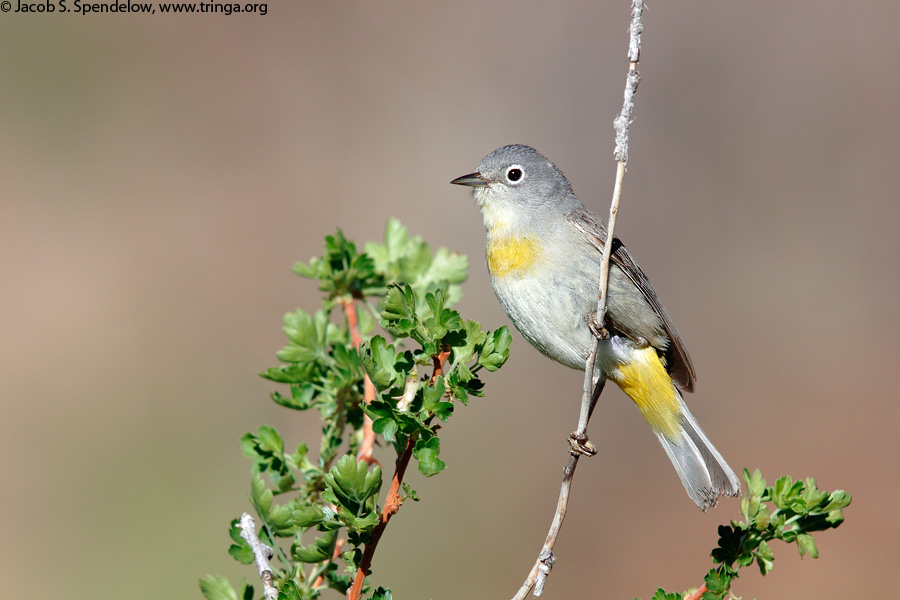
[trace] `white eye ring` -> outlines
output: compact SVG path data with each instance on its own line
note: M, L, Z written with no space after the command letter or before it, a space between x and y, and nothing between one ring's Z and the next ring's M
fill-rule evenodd
M516 184L523 180L524 174L522 167L519 165L511 165L506 171L505 176L508 183L512 184Z

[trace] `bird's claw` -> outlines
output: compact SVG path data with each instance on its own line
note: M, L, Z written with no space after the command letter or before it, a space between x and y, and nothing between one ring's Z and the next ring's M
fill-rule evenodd
M590 442L586 435L579 435L576 431L570 434L569 439L570 451L574 454L585 456L593 456L597 454L598 450L594 444Z
M600 324L597 319L597 311L592 311L585 316L585 320L592 334L599 340L605 340L609 338L609 332L602 326Z

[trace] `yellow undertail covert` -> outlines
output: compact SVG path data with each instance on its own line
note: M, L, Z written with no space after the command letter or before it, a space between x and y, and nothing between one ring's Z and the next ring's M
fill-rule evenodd
M526 237L505 237L497 239L490 239L487 248L487 258L490 271L496 276L505 276L515 271L525 269L533 265L539 254L539 243L535 237L528 236Z
M620 364L617 373L612 378L617 384L634 402L652 429L662 434L671 441L676 443L681 439L682 429L680 413L680 406L672 380L666 371L655 349L651 347L633 350L633 360L626 364Z

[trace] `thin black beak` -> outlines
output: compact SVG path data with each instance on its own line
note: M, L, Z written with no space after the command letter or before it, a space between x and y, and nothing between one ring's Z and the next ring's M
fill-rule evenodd
M490 182L483 177L480 173L477 172L459 177L449 182L452 184L463 185L473 187L486 187Z

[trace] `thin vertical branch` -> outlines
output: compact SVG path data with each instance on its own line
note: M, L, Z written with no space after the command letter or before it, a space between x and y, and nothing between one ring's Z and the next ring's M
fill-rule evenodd
M357 460L362 460L368 463L374 462L373 453L376 436L372 427L373 422L369 415L364 415L363 438L357 453ZM340 301L346 316L353 346L358 351L362 341L359 329L358 319L355 302L353 298ZM369 404L376 398L376 390L368 374L364 374L364 403Z
M535 598L541 595L546 579L556 560L553 551L565 515L575 469L580 456L594 454L596 450L588 440L586 430L592 406L602 388L598 387L602 382L594 378L595 362L599 346L599 339L595 336L585 363L585 373L582 403L578 427L570 439L570 455L565 469L557 507L545 542L534 566L513 600L523 600L533 586ZM632 119L635 93L640 80L637 65L640 54L641 34L643 30L642 16L644 7L643 0L633 0L628 56L629 64L622 110L614 121L616 145L615 158L618 164L615 184L610 210L607 235L602 256L599 296L594 325L599 333L606 334L604 326L607 309L607 297L610 261L616 221L628 157L629 129Z

